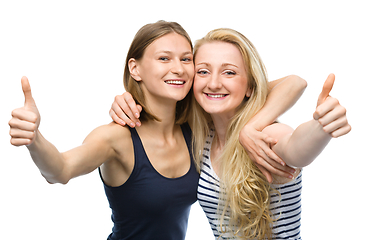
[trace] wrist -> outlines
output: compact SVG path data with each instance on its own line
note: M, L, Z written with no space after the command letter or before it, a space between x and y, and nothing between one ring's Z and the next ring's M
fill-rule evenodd
M256 130L260 132L266 127L274 121L272 121L266 122L262 120L260 120L261 118L256 118L258 116L253 117L247 124L246 124L244 128L248 129L249 128L255 129ZM266 118L262 118L263 119L265 119Z
M26 145L26 146L30 152L33 151L34 151L40 148L41 143L39 142L41 141L40 136L41 135L38 129L34 131L34 135L32 139L30 139L30 144Z

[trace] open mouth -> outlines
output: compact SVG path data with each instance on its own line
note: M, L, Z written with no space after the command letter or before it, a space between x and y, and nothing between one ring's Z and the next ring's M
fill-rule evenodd
M204 94L211 98L222 98L227 96L229 94L212 94L206 93Z
M165 82L166 84L175 85L181 85L185 84L185 81L183 80L166 80Z

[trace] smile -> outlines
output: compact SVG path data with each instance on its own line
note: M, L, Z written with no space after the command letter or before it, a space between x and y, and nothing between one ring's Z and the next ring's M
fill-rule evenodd
M222 98L228 95L229 94L213 94L205 93L208 97L213 98Z
M186 82L182 80L168 80L164 82L168 84L178 85L182 85Z

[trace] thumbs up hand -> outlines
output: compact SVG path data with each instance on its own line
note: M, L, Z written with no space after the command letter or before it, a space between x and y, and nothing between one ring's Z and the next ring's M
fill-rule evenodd
M348 122L346 115L346 109L340 105L339 101L335 98L334 98L329 95L335 81L335 74L330 74L326 80L323 87L322 91L319 96L317 103L317 107L315 113L314 111L313 118L316 120L322 125L323 129L326 133L329 133L332 137L336 138L346 134L351 131L351 127Z
M30 85L27 77L22 77L21 81L23 92L24 92L25 102L23 107L16 109L12 111L12 119L9 121L11 141L10 139L11 144L15 146L30 145L35 140L37 132L40 122L40 115L37 108L34 100L32 96L31 91Z

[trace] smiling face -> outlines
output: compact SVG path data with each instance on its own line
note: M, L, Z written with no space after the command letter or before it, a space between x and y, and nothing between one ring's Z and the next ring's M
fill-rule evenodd
M203 109L213 117L218 116L228 118L233 117L237 109L244 100L245 96L250 97L251 95L251 90L248 86L247 76L245 63L239 49L233 44L220 41L214 41L212 42L204 43L197 51L195 59L195 79L193 88L195 97L197 101Z
M157 39L147 47L142 58L139 60L130 59L129 64L131 74L134 79L141 82L141 86L147 101L153 101L153 99L157 99L165 101L169 100L180 101L187 95L192 85L194 74L193 56L190 44L186 38L176 33L170 33Z

